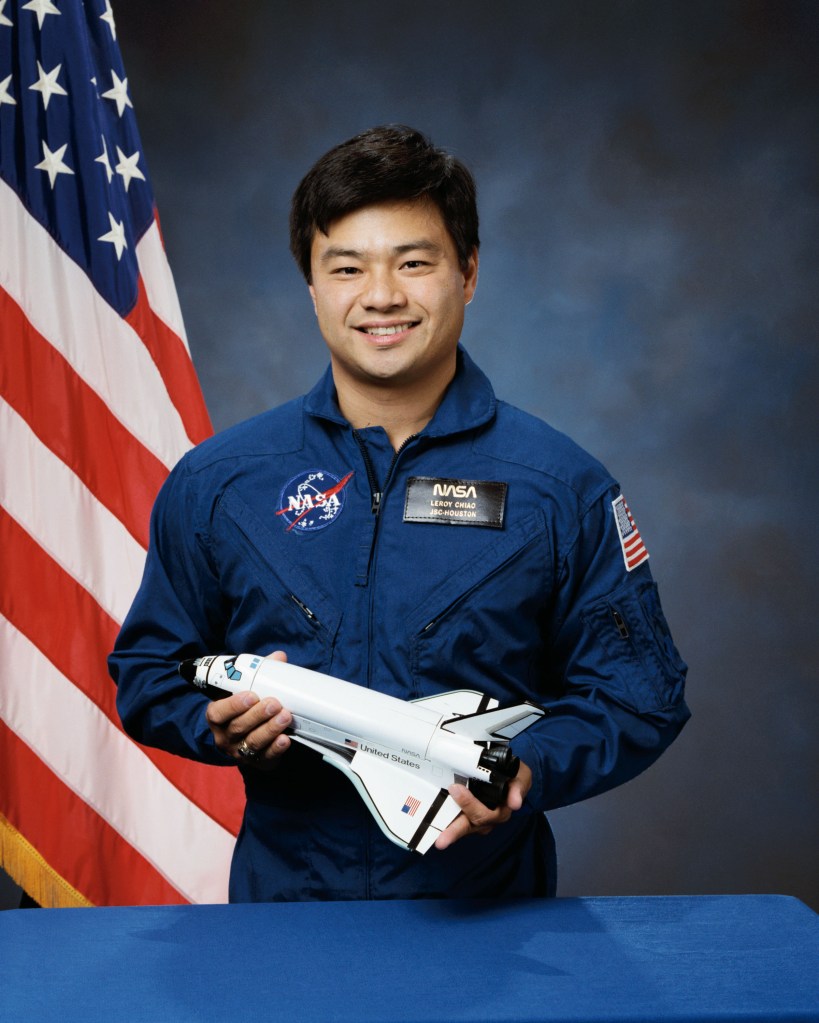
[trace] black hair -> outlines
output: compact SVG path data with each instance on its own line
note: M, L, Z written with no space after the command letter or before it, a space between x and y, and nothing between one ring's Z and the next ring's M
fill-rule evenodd
M301 181L292 198L290 216L290 249L306 280L311 281L311 248L317 230L326 234L331 222L366 206L405 200L428 199L436 205L453 240L461 269L466 270L471 254L479 245L475 182L470 172L461 161L431 143L421 132L403 125L385 125L368 130L336 146L319 159Z

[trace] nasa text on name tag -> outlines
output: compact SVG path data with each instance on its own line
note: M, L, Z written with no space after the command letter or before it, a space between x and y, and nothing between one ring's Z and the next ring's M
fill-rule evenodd
M404 516L405 522L479 526L503 529L507 487L505 482L423 477L410 477L407 486Z

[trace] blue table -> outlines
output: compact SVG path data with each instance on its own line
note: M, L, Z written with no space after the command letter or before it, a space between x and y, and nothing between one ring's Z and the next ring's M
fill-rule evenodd
M559 899L506 902L388 902L6 911L0 914L0 1020L165 1023L260 1020L333 1021L595 1021L819 1021L819 917L798 900L779 896L721 896Z

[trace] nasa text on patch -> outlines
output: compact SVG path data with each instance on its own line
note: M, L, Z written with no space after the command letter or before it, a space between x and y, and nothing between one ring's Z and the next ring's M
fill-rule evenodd
M350 471L342 478L326 470L314 469L301 472L289 480L282 490L276 515L281 516L286 525L286 532L307 533L323 529L335 521L343 509L345 500L344 489L354 474Z
M507 486L505 482L423 477L410 477L407 486L404 515L405 522L476 526L503 528Z

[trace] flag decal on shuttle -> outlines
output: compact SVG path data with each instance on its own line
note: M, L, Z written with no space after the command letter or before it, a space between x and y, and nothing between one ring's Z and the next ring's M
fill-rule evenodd
M420 801L409 794L406 799L401 812L406 813L410 816L414 816L417 810L420 805Z

